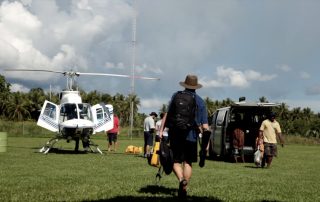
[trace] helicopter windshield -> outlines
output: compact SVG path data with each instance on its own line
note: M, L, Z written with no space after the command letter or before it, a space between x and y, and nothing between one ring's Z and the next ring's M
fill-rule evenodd
M65 103L61 105L60 112L60 119L62 122L65 121L73 119L79 119L92 120L92 116L89 104L83 103L75 104L77 103Z
M90 105L85 103L80 103L78 104L79 114L80 115L79 117L80 119L91 120L92 122L92 116L91 112Z

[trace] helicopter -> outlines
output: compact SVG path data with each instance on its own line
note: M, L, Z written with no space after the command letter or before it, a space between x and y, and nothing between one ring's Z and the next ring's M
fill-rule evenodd
M95 133L104 131L105 132L113 128L113 106L109 104L100 103L92 106L88 103L83 103L79 91L74 89L75 77L79 77L81 75L108 76L117 77L123 77L136 79L159 80L159 78L146 77L140 76L134 76L118 74L94 73L84 73L72 71L58 71L42 69L5 69L5 71L27 71L46 72L62 74L67 77L67 88L60 93L60 103L58 104L45 100L40 113L39 117L37 121L37 125L48 130L57 133L54 137L47 141L43 147L39 151L40 153L47 154L52 149L55 144L61 140L65 140L69 142L73 140L76 142L75 147L75 151L78 152L79 148L79 142L81 139L85 153L86 152L91 151L91 152L103 154L103 152L99 149L98 145L93 142L90 137Z

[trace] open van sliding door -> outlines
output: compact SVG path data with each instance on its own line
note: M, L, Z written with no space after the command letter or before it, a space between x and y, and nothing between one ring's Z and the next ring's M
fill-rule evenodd
M218 156L224 156L225 154L225 143L226 125L226 117L228 113L227 113L229 110L229 108L226 108L219 110L215 113L217 113L216 117L213 122L213 130L212 137L213 141L211 142L213 151L214 154Z

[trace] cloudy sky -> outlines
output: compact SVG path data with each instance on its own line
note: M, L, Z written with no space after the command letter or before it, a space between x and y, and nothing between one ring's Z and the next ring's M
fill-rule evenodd
M131 74L133 53L132 43L133 35L133 26L136 30L135 74L152 77L159 77L161 81L136 80L134 90L141 100L140 112L158 111L162 104L166 104L174 91L182 89L179 82L184 80L187 74L196 74L203 87L197 91L202 97L208 97L214 100L222 100L228 98L235 100L244 95L249 101L256 101L264 95L270 102L285 102L291 107L309 107L316 112L320 112L320 81L319 77L320 59L320 0L270 0L266 1L242 0L135 0L114 0L0 0L0 72L12 85L12 90L27 91L31 88L40 87L47 90L50 85L57 91L65 87L65 80L61 75L48 73L4 72L3 69L18 68L59 70L74 70L82 72L91 72L125 74ZM81 76L78 80L79 87L87 91L96 90L113 95L117 93L128 95L131 91L131 79L90 76ZM136 13L136 27L132 22Z

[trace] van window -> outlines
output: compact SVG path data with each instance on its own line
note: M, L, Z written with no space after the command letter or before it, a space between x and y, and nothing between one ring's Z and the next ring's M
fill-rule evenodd
M217 126L222 126L224 122L226 111L227 110L222 110L224 111L219 111L217 117L217 121L216 122Z

